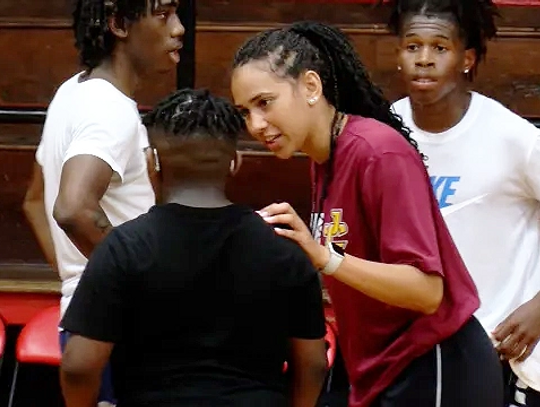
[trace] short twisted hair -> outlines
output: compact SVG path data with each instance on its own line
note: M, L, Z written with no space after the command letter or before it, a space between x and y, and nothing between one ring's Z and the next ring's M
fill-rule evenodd
M239 138L246 130L245 122L240 112L226 99L212 95L208 90L202 89L195 90L189 89L183 89L173 93L157 104L153 110L145 115L143 121L146 126L164 130L170 136L181 138L190 138L201 137L224 141L236 145Z
M435 16L443 18L451 18L458 28L466 49L474 49L476 53L477 63L483 60L487 52L487 41L495 37L497 31L495 19L499 14L496 6L492 0L391 0L390 5L392 9L388 25L391 31L397 35L401 33L404 17L412 15L419 15ZM477 71L477 64L469 71L469 79L473 78Z

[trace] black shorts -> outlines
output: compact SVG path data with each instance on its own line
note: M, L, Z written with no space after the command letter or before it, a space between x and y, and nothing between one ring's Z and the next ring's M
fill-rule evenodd
M504 407L504 388L502 367L497 354L484 329L473 316L458 332L424 355L413 361L379 397L371 407Z
M505 389L505 407L540 407L540 393L529 387L520 381L517 376L513 372L508 362L503 362Z

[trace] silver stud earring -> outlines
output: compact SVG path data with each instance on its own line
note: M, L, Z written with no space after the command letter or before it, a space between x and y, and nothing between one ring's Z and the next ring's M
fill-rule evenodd
M315 104L315 103L317 100L318 99L314 97L309 99L308 100L308 104L311 105Z
M468 74L469 72L469 68L466 68L464 71L465 74Z
M399 65L397 68L398 71L401 71L402 69L401 65L400 67Z

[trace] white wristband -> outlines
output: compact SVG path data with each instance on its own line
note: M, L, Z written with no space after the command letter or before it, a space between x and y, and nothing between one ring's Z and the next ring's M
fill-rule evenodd
M344 255L337 253L332 243L331 242L328 246L330 257L328 262L323 268L318 271L326 275L330 275L334 274L341 264L344 259Z

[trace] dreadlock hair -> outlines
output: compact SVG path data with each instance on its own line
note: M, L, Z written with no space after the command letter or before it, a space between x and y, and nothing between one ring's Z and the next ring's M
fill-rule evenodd
M272 71L279 76L295 79L308 70L316 71L321 78L323 95L328 102L336 108L336 114L340 111L347 114L352 114L375 119L388 125L398 131L414 148L418 150L417 143L410 136L410 130L406 128L401 118L392 112L390 103L383 95L382 90L372 82L353 45L342 31L332 26L317 22L304 21L295 23L285 27L267 30L247 40L236 53L233 64L233 69L255 60L267 60ZM318 204L319 208L311 208L319 214L328 193L328 189L333 176L332 171L337 134L332 127L329 159L326 164L322 189ZM312 234L315 227L312 222Z
M80 0L76 0L76 5L73 14L73 28L75 36L75 45L79 52L80 63L90 71L98 66L108 57L112 54L116 41L114 34L110 31L108 23L109 18L113 16L122 25L129 21L135 21L142 16L146 14L149 2L150 1L153 10L159 0Z
M450 19L458 28L466 49L475 49L477 64L467 73L467 78L472 81L477 71L478 63L484 59L487 52L487 41L495 37L497 31L495 17L500 16L496 6L492 0L390 0L391 13L388 25L390 30L396 35L400 35L405 17L412 15L422 15Z
M153 127L163 130L168 137L174 137L179 139L196 138L211 138L216 140L228 142L235 147L239 138L246 130L245 121L240 113L228 100L212 95L207 89L182 89L173 93L157 104L153 110L145 115L143 122L148 128Z

